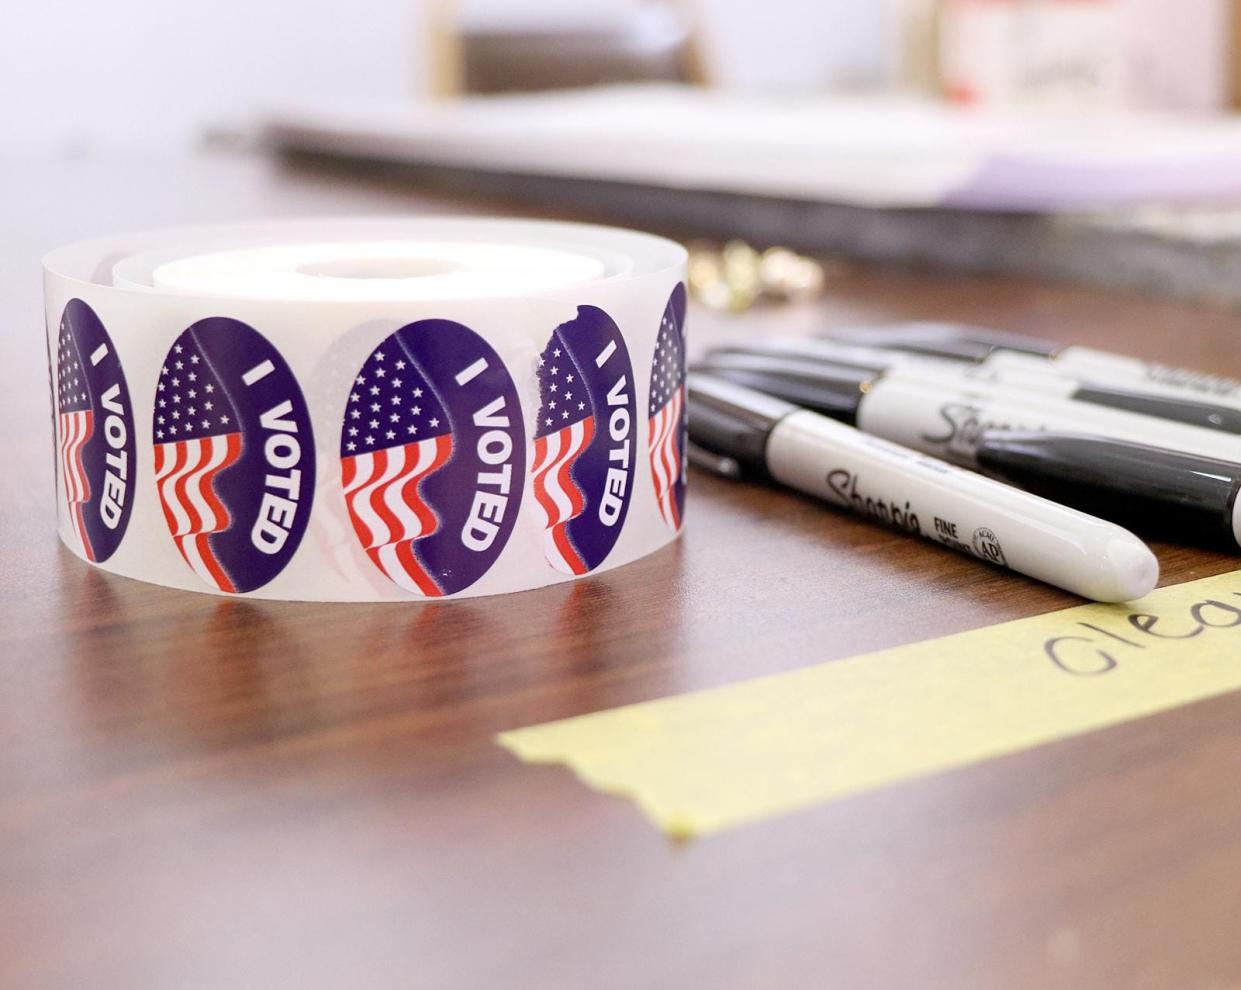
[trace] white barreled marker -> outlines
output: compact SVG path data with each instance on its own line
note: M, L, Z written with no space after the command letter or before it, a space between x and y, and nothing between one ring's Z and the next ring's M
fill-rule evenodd
M1120 526L939 461L757 391L708 375L693 373L688 378L689 429L694 444L769 476L781 483L890 526L1097 601L1118 602L1138 599L1155 588L1160 570L1156 558L1142 541Z
M1241 380L1193 369L1168 366L1120 354L1077 345L1065 345L1039 338L953 323L915 322L881 327L833 330L831 337L838 342L865 345L960 362L975 363L996 369L1011 367L1033 367L1039 361L1047 368L1094 385L1111 385L1155 396L1181 397L1241 410Z

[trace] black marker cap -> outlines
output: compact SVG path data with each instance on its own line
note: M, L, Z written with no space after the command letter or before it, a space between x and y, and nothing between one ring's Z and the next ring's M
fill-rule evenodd
M794 372L809 369L829 372L834 369L850 369L867 373L868 377L877 377L888 369L892 363L816 352L813 340L809 346L798 347L782 343L773 345L766 342L740 345L736 344L709 349L704 357L705 362L741 366L749 362L757 367L767 362L769 367ZM855 345L842 345L848 349Z
M1115 522L1141 533L1160 536L1173 541L1236 551L1241 537L1241 520L1237 519L1237 495L1241 485L1241 464L1087 435L988 430L983 433L976 454L978 465L987 472L1034 493Z
M707 351L704 360L712 362L766 359L775 361L798 362L797 367L846 367L869 372L874 377L888 370L893 361L905 355L891 354L892 360L869 360L856 358L847 351L861 349L856 345L820 338L810 338L804 341L774 341L763 339L748 343L735 343L714 347ZM847 354L841 355L838 350L844 350Z
M911 322L902 324L869 328L864 327L835 330L825 336L842 342L887 348L930 356L976 363L985 360L994 350L1007 350L1051 358L1061 348L1059 344L1039 338L962 324L931 322Z
M687 377L688 431L693 443L704 450L734 459L744 468L766 474L766 445L771 431L784 417L799 410L797 406L738 384L692 370Z
M851 425L855 423L860 402L877 374L875 370L842 364L747 354L715 354L693 366L694 370L759 391Z

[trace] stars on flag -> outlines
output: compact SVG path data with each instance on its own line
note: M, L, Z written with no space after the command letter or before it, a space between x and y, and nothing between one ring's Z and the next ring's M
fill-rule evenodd
M345 427L342 432L341 455L346 457L370 450L380 450L420 441L448 432L449 424L447 414L415 363L388 348L374 351L356 378L348 400Z
M651 387L648 417L653 416L664 406L684 382L684 373L681 336L670 312L666 312L662 320L652 361Z
M237 430L237 416L215 370L202 352L196 339L190 333L173 347L172 354L176 356L161 367L154 430L155 443L160 443L222 435Z
M81 366L76 343L66 324L62 322L58 342L57 365L57 390L58 410L63 413L89 410L91 406L91 399L85 379L85 373Z
M580 373L571 354L557 344L556 335L539 358L538 375L540 395L540 406L536 419L536 435L544 435L571 425L591 415L587 394L578 381Z

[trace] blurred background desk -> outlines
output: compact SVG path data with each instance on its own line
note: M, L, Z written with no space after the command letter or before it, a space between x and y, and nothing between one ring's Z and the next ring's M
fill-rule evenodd
M233 601L152 587L88 570L53 540L51 454L38 256L65 240L147 225L292 215L483 211L489 204L426 197L396 183L357 182L243 157L1 162L0 370L7 436L0 537L0 985L7 987L390 986L448 987L817 986L1229 986L1241 983L1241 788L1241 694L975 767L883 790L684 847L667 842L627 803L587 791L562 770L522 766L491 742L498 730L746 678L1069 606L1068 595L779 492L694 474L685 539L643 562L572 585L506 598L423 606L315 605ZM948 318L1128 349L1147 357L1241 375L1241 316L1036 282L856 269L834 276L822 307L752 311L740 319L692 312L695 347L757 326L796 333L854 319ZM1165 584L1233 570L1236 558L1159 545Z

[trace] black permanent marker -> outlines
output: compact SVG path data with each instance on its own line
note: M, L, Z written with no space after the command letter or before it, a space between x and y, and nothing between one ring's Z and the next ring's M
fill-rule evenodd
M1090 382L1150 390L1153 394L1182 395L1241 409L1241 380L1201 371L1165 365L1111 352L965 325L946 323L909 323L886 327L841 329L831 332L830 338L842 342L887 348L944 359L991 364L1029 365L1031 360L1048 364L1055 369Z
M975 450L984 430L995 429L1091 434L1118 440L1241 463L1241 437L1056 396L1027 393L982 380L962 380L959 376L922 369L916 373L897 368L879 375L868 369L817 362L733 354L710 356L695 368L815 410L888 440L959 463L976 464Z
M981 559L1099 601L1128 601L1150 592L1158 580L1158 562L1135 535L1116 525L1002 483L929 458L768 395L705 375L691 372L687 380L690 436L696 445L837 506Z
M900 372L916 376L924 373L1003 385L1020 392L1054 396L1229 433L1241 435L1241 407L1234 408L1167 390L1157 390L1090 383L1042 358L996 351L986 361L976 364L931 355L816 338L764 338L757 341L716 348L708 353L708 360L744 359L744 355L796 361L827 362L879 373Z
M1085 435L1002 431L985 431L976 449L977 464L990 474L1041 495L1116 522L1147 535L1155 535L1236 552L1241 542L1241 466L1225 461Z

